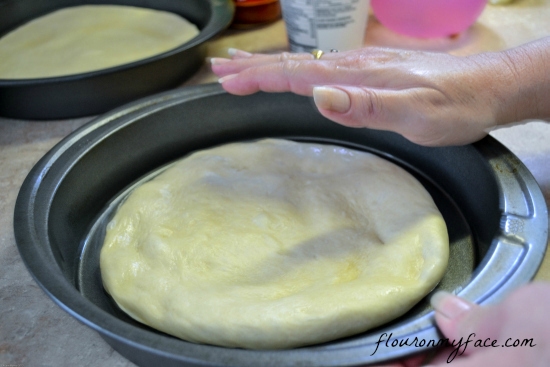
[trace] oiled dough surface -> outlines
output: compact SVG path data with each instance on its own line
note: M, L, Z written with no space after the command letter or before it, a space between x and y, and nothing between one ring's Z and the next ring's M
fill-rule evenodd
M173 13L143 8L114 5L84 5L62 9L35 19L0 38L0 79L16 79L39 78L68 75L92 71L129 63L159 54L178 47L199 34L198 28L187 20Z
M328 145L300 143L271 139L252 143L235 143L196 153L176 163L152 180L136 188L121 206L109 225L100 260L104 286L122 308L136 320L189 341L232 347L259 349L289 348L327 341L361 332L384 323L406 312L435 286L444 273L448 258L448 238L445 224L430 196L416 179L396 165L370 154Z

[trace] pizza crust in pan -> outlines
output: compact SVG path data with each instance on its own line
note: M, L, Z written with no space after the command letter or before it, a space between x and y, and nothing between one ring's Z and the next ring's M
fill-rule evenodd
M191 342L252 349L284 349L320 343L366 331L401 316L433 289L443 276L448 262L449 243L445 222L427 191L413 176L395 164L369 153L331 145L300 143L276 139L267 139L256 142L228 144L195 153L177 162L153 179L136 188L120 207L108 226L100 261L103 285L123 311L144 324Z

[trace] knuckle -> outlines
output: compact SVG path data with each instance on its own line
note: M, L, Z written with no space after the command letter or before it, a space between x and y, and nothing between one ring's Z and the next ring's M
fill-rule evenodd
M338 66L351 69L354 69L358 67L363 67L367 62L368 56L364 54L348 54L338 59L337 64L338 62Z
M287 52L283 52L279 54L278 59L279 62L284 62L288 60L292 60L293 58L291 53Z
M374 122L380 117L381 113L381 104L380 99L377 93L371 90L367 89L363 89L361 93L360 104L360 108L369 123Z
M298 74L299 65L301 65L296 61L291 59L287 59L282 62L282 68L283 74L287 77L293 77Z

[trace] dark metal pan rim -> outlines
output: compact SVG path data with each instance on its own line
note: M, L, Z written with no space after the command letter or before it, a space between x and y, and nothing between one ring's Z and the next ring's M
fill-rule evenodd
M91 148L131 124L135 120L181 103L224 94L219 85L204 85L160 94L154 97L143 99L117 109L92 121L60 142L35 165L24 182L16 204L15 215L15 235L22 258L35 280L59 306L83 323L97 331L113 345L125 345L147 354L187 363L220 365L227 360L242 362L248 360L250 365L271 361L272 365L293 365L308 364L314 359L319 366L351 365L381 361L385 358L368 358L364 351L365 342L343 341L325 348L316 346L280 351L254 351L193 344L144 330L137 329L94 305L84 298L57 268L53 254L49 250L49 239L41 235L49 220L47 209L50 203L38 202L42 181L59 158L71 148L82 144L81 154L72 158L71 167L77 164ZM494 302L519 285L531 279L540 264L545 251L548 227L546 206L540 190L526 168L521 164L516 166L515 178L522 179L519 184L495 171L499 185L502 216L500 232L495 237L485 258L473 273L471 282L457 293L473 301L483 304ZM440 336L433 324L433 311L419 318L416 329L412 330L405 325L397 326L398 335L438 340ZM503 152L510 154L500 143L489 137L474 145L489 162ZM520 199L529 202L530 216L516 214L513 209L514 198L510 199L507 195L519 185L529 191ZM530 229L526 240L510 229L510 222L522 218L525 228ZM409 347L393 351L392 358L418 352L419 348ZM501 273L487 274L491 262L501 261Z

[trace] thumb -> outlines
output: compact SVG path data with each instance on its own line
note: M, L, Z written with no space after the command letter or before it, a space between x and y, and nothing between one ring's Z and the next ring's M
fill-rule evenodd
M442 139L448 139L449 131L448 127L434 121L434 108L429 107L434 99L433 91L421 88L414 88L399 90L376 89L372 88L352 86L318 86L313 88L313 97L316 105L322 115L333 121L349 127L361 127L380 130L393 131L418 144L425 145L441 145Z
M435 317L437 325L443 334L450 340L470 339L477 340L496 340L500 335L502 326L500 309L494 306L484 307L479 306L447 292L439 291L431 299L431 303L435 310ZM473 352L473 347L468 350ZM465 354L469 354L467 350Z
M326 117L340 124L351 127L368 127L389 130L391 127L382 123L386 120L392 121L385 116L388 112L385 107L384 90L372 90L367 88L348 86L319 86L313 88L313 97L316 105L321 113Z

